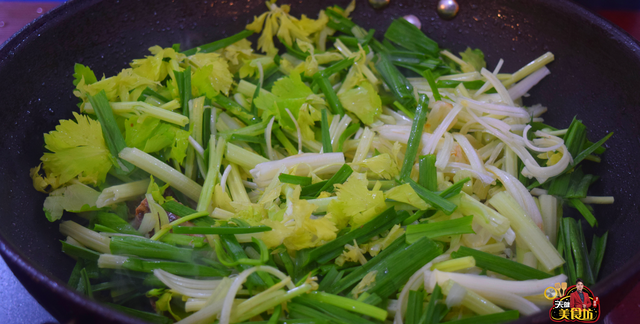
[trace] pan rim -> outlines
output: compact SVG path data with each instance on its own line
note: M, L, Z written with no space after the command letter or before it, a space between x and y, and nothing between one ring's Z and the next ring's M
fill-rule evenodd
M115 311L104 304L94 301L67 287L65 283L42 270L39 265L33 263L0 233L0 253L14 273L19 272L18 278L24 286L26 280L37 282L45 288L68 301L75 307L79 307L86 310L91 314L101 316L124 323L141 323L137 319ZM19 53L21 45L30 42L40 32L56 26L60 22L102 1L103 0L69 0L41 16L25 26L0 45L0 67L11 61L15 53ZM640 61L640 42L636 40L624 30L578 4L572 2L568 0L533 0L531 5L542 6L561 13L575 15L582 21L590 23L633 53L632 55ZM640 281L640 251L621 267L598 282L593 289L597 296L609 301L621 301L633 287L626 283ZM523 318L513 323L534 323L550 321L547 314L545 310Z

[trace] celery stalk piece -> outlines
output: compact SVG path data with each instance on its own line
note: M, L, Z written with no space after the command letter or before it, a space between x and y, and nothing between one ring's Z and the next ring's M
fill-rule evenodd
M468 308L472 311L479 315L486 315L491 314L500 313L504 312L504 310L484 298L473 291L463 287L466 291L462 301L462 305ZM457 283L450 279L442 284L442 288L443 294L448 296L452 290L452 287Z
M106 188L102 191L96 202L96 207L101 208L110 205L130 200L146 193L150 180L148 179L127 183Z
M157 118L166 122L181 126L185 126L189 121L189 117L143 102L136 101L134 102L111 102L110 104L115 115L125 116L132 113L145 114ZM91 114L96 112L93 104L87 103L84 107L84 111Z
M541 215L543 219L543 226L545 234L549 239L550 242L555 246L557 245L558 219L557 210L558 212L558 200L556 197L549 195L540 195L539 198Z
M222 159L226 146L226 141L221 137L216 144L215 135L211 135L209 142L209 157L208 159L209 163L207 176L203 185L203 189L198 200L197 211L208 211L211 203L213 193L222 161Z
M316 172L317 175L322 174L335 173L345 162L343 153L305 153L287 157L281 160L275 161L265 161L254 166L250 171L254 181L260 187L267 187L271 180L279 174L282 166L289 168L301 164L307 164L313 170L323 167L326 167L321 170L325 173ZM308 172L308 168L299 167L297 172ZM231 163L231 160L227 154L227 158Z
M239 173L238 166L232 163L230 163L231 171L227 180L227 184L229 188L232 199L235 202L247 204L250 204L251 202L245 188Z
M551 277L551 275L541 271L519 263L491 254L473 249L463 246L451 254L452 259L471 256L475 259L476 266L498 273L517 280L543 279Z
M462 193L460 197L460 202L457 210L464 215L474 215L474 223L489 231L493 236L500 236L505 234L510 227L510 223L509 219L495 211L494 209L488 207L465 193Z
M558 252L548 240L544 234L531 218L527 216L520 206L508 193L503 191L493 196L489 202L500 214L508 218L511 226L516 233L533 253L547 272L560 266L565 262Z
M457 271L471 268L476 266L476 262L473 256L464 256L466 257L461 257L454 259L443 261L435 264L431 267L431 271L436 270L447 272L453 272Z
M195 201L199 199L202 189L202 187L173 168L150 155L136 148L125 148L119 153L119 157L129 162L143 170L164 181L184 194Z
M522 68L516 72L512 74L510 78L502 82L503 86L507 87L514 83L519 81L547 64L548 64L554 60L554 56L551 52L547 52L533 61L529 63Z
M110 239L75 222L71 221L62 221L59 227L60 233L66 236L70 236L83 245L96 251L103 253L110 253L109 243L110 245Z
M248 171L254 169L258 165L270 161L264 157L257 154L249 151L231 143L227 143L225 152L224 157L230 162L238 165L242 167Z

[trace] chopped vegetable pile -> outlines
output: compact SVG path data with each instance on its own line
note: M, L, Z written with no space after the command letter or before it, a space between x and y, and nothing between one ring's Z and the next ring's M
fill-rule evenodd
M544 105L523 106L522 97L551 71L546 67L555 57L547 52L513 73L502 73L503 59L489 72L482 50L469 48L457 55L441 47L403 17L391 21L382 41L350 19L355 3L344 9L334 5L319 12L318 19L291 16L289 6L267 2L268 10L236 35L193 49L150 47L151 56L136 60L115 76L98 78L88 66L75 64L74 94L80 99L79 111L44 136L45 150L39 165L30 171L35 189L48 194L43 209L49 222L61 220L62 251L77 260L68 285L125 313L156 323L262 322L267 323L440 323L472 318L474 323L492 323L516 319L550 307L542 291L558 282L582 279L587 286L596 283L608 235L594 236L588 252L582 226L598 226L591 204L611 204L614 198L588 196L588 187L599 178L583 171L581 164L598 162L612 133L593 143L587 139L587 128L578 118L558 129L543 122ZM586 222L562 216L563 205L577 209ZM259 33L256 49L246 37Z

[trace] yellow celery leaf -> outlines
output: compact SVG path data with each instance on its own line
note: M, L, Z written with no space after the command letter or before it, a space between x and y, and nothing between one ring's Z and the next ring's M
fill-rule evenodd
M245 221L254 226L260 225L263 220L267 219L267 212L261 205L255 204L245 203L231 202L231 204L234 208L235 212L235 216L234 217Z
M344 246L346 250L341 255L336 258L335 263L339 266L343 266L345 262L358 262L361 264L365 264L367 261L365 257L364 258L364 253L366 253L366 249L360 248L354 239L354 245L347 244Z
M361 120L368 125L372 124L378 116L380 116L382 109L381 100L377 92L368 81L363 81L357 87L338 94L339 99L345 109L353 113Z
M287 14L283 14L279 16L280 25L278 30L277 35L279 39L287 44L287 45L292 46L294 40L298 39L307 42L311 42L308 38L309 33L306 32L295 25L293 21L298 21L293 17L292 17Z
M220 92L228 96L231 87L233 83L233 76L230 71L226 60L218 54L214 53L198 53L189 57L190 61L201 68L196 69L192 77L192 85L197 88L200 95L206 94L208 98L212 98Z
M258 17L254 16L254 21L244 27L248 30L255 31L253 32L259 33L261 32L266 18L269 13L270 12L265 12L259 16Z
M56 188L60 186L58 177L44 177L40 175L40 171L42 166L42 162L39 165L31 169L30 170L30 176L32 179L34 188L38 191L45 193L47 193L51 190Z
M337 200L332 200L328 207L328 214L338 227L342 228L346 225L345 221L349 222L353 228L361 226L386 209L386 205L384 195L379 189L380 186L378 182L370 192L368 189L368 181L365 174L354 172L347 180L344 184L335 184Z
M409 184L404 184L399 186L394 187L389 190L385 192L385 197L396 201L405 203L413 206L422 210L429 208L429 205L420 198Z
M214 201L215 207L217 207L230 212L234 211L234 207L231 204L232 201L227 192L223 192L221 187L219 183L215 185L214 190Z
M392 179L399 175L399 168L395 161L388 153L384 153L364 160L357 165L367 168L373 172L386 179Z
M278 53L278 49L274 46L273 37L275 32L278 28L278 16L282 14L281 12L273 12L275 13L270 13L265 21L264 30L263 28L262 34L258 40L258 49L265 53L269 56L274 56Z
M366 292L375 282L377 274L377 270L373 270L375 271L368 272L363 278L353 289L351 293L353 294L355 298L359 298L357 297L364 292Z
M45 200L43 206L47 219L51 222L55 221L61 218L64 210L72 212L80 212L94 210L99 210L96 206L96 202L100 192L76 181L70 185L53 191L49 195Z
M312 19L307 17L306 15L302 14L300 20L296 21L295 25L309 35L320 31L325 28L325 27L328 22L328 16L325 14L319 14L318 19ZM325 13L322 10L321 13Z
M307 200L299 199L301 187L297 185L289 197L288 207L285 213L283 222L287 226L293 229L293 233L282 241L289 250L297 250L319 246L336 238L337 229L332 221L325 217L317 217L311 215L317 206L308 202Z
M169 187L168 183L163 186L160 187L154 180L153 176L150 176L150 182L147 190L147 194L151 194L155 202L161 205L165 203L166 199L165 200L164 194L165 190Z
M253 54L253 50L251 46L251 42L246 39L243 39L239 41L226 47L222 50L222 54L230 63L234 65L238 65L242 59L250 59Z
M563 155L563 153L559 152L551 155L546 165L549 166L554 165L559 162Z
M362 247L372 256L376 256L380 252L385 249L406 232L399 224L395 224L386 236L382 238L372 241Z
M294 231L294 228L289 227L277 220L265 219L261 223L272 228L271 231L264 232L261 239L269 248L273 248L281 245L285 239L292 235Z
M80 181L96 185L103 182L112 166L112 157L106 145L99 122L74 112L76 123L72 120L61 120L55 131L44 134L45 148L52 153L44 153L41 159L47 178L60 178L56 181L51 180L45 182L49 183L63 184L78 176Z

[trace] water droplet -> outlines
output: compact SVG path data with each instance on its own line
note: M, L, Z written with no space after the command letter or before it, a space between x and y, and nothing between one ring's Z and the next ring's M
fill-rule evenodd
M43 10L41 7L38 7L36 10L37 13L40 14L44 11Z
M1 28L5 26L5 22L4 21L0 21L0 28Z

